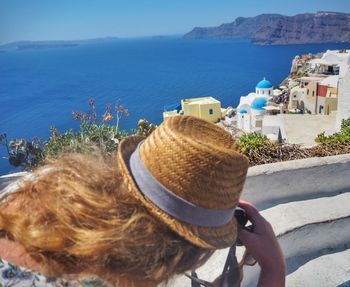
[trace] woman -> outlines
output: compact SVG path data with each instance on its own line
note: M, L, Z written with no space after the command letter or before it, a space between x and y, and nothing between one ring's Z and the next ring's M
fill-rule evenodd
M234 245L238 237L262 268L259 286L284 286L284 264L281 252L271 227L248 202L240 202L254 226L254 232L239 229L234 215L245 180L248 166L248 159L239 153L231 136L222 129L205 121L186 116L169 118L146 139L134 136L121 141L115 160L106 160L98 155L88 155L68 154L35 171L33 179L23 181L17 188L10 187L1 200L0 219L1 240L0 256L7 267L6 262L13 262L14 269L2 274L8 277L8 272L25 287L25 279L39 286L40 282L54 286L62 284L81 285L91 282L98 286L107 283L114 286L154 286L169 279L172 275L195 269L206 262L214 250ZM16 265L46 274L37 283L30 272L23 272ZM58 280L50 277L65 279Z

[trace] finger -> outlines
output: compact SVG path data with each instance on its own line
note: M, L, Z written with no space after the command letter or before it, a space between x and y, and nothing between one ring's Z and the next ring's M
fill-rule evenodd
M239 207L243 208L245 211L248 218L255 227L263 226L265 220L261 215L254 205L249 202L241 200L239 202Z
M243 229L238 232L238 234L237 239L244 245L246 246L250 244L251 243L253 244L256 240L257 235L246 230Z
M245 265L252 266L256 264L257 262L257 261L250 253L246 251L244 254L243 259L242 259Z

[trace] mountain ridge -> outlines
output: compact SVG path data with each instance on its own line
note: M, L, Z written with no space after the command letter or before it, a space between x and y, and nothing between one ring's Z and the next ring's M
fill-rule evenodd
M252 43L265 45L282 44L294 44L342 42L350 42L350 14L346 13L336 12L320 11L316 13L309 13L299 14L292 16L287 16L279 14L263 14L253 17L239 17L230 23L225 23L215 27L196 27L191 31L184 35L185 38L198 39L223 39L245 38L250 39Z

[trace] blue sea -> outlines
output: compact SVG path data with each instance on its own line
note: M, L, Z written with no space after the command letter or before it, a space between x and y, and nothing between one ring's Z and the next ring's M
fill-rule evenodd
M89 44L72 47L64 47L16 50L0 53L0 133L6 133L9 139L14 138L32 139L35 135L45 140L49 135L49 128L52 126L64 131L72 127L76 128L78 124L72 117L72 111L89 111L88 100L95 99L98 110L101 116L106 104L115 102L119 99L123 106L129 109L129 117L121 119L121 127L126 130L136 127L138 119L146 118L151 122L158 124L162 121L162 113L165 105L180 103L181 98L199 97L210 95L221 101L223 106L237 106L240 97L255 90L255 84L265 77L277 86L289 73L292 59L297 55L320 52L330 49L339 49L350 48L348 44L327 44L272 46L259 46L250 44L247 40L193 40L178 38L146 38L122 40L107 43ZM14 170L3 157L6 157L6 149L0 146L0 175Z

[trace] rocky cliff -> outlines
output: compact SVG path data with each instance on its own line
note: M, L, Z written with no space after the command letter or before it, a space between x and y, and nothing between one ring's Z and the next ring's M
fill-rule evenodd
M350 42L350 14L331 12L318 12L314 14L300 14L293 16L287 16L276 14L264 14L254 17L239 17L234 22L221 25L217 27L202 28L196 27L190 32L184 35L185 38L201 39L212 38L249 38L253 43L260 44L300 44L311 43Z

